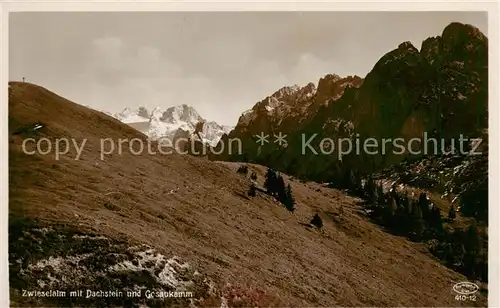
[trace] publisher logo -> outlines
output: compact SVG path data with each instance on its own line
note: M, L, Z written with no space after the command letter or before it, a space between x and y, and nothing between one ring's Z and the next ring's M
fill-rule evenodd
M464 295L471 295L475 293L479 290L479 286L473 283L469 282L462 282L458 283L453 286L453 290L459 294Z

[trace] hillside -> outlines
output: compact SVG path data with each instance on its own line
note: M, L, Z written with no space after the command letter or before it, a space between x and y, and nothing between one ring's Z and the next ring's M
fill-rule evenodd
M240 164L212 161L188 155L135 155L126 149L121 153L106 154L101 161L100 138L146 139L141 133L111 117L71 102L41 87L26 83L9 83L9 250L11 299L14 306L69 306L70 302L82 305L130 305L139 301L150 306L186 307L189 302L199 307L238 306L427 306L487 305L484 293L477 293L477 302L457 302L451 286L467 278L444 267L420 245L389 234L370 222L359 210L358 199L312 182L304 183L285 176L292 187L298 207L293 214L262 192L248 199L249 180L235 171ZM193 298L143 299L120 297L23 297L23 290L138 290L143 286L144 290L192 292ZM72 138L79 144L88 139L78 160L74 147L57 161L53 153L28 155L22 152L22 141L29 137L41 139ZM305 226L316 212L323 218L324 226L320 231ZM250 165L258 174L258 182L262 186L265 167ZM341 220L337 214L341 205L345 212Z

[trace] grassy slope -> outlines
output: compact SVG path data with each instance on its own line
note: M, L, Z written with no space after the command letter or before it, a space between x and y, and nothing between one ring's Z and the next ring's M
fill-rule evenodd
M70 102L42 88L31 84L11 83L9 109L9 129L11 133L22 125L42 121L47 126L38 134L53 138L65 135L79 139L88 138L86 150L78 162L71 153L57 161L50 155L25 155L20 150L21 137L11 135L9 149L10 186L9 215L11 221L21 218L52 224L64 223L70 226L130 243L148 244L164 254L180 256L209 277L221 288L227 284L245 287L260 287L284 304L316 306L456 306L452 285L466 278L445 268L423 250L421 246L387 234L358 214L356 200L338 191L324 188L318 184L290 181L297 200L297 211L293 215L262 193L249 200L242 197L250 187L246 178L236 173L237 164L212 162L189 156L132 155L128 153L109 155L104 162L99 160L99 138L144 138L141 134L110 117ZM319 212L325 223L322 231L310 230L300 223L307 223L315 212ZM335 215L342 203L346 214L342 222ZM259 174L259 182L263 181L264 167L252 166ZM479 298L477 304L485 305L485 298Z

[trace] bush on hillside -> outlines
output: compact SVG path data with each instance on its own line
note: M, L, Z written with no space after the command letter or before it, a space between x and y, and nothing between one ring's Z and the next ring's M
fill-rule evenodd
M320 228L324 225L323 224L321 217L316 213L313 217L310 223L310 224L319 228Z
M248 196L252 197L256 196L256 188L254 184L252 183L250 186L250 188L248 192Z
M248 166L246 165L242 165L238 168L237 173L246 174L248 173Z

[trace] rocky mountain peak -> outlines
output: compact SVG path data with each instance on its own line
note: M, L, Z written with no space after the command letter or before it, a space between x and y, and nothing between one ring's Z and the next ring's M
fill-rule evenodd
M181 104L183 105L174 106L167 109L163 112L160 119L162 122L171 123L186 122L190 123L194 125L203 119L197 112L194 108L189 106L185 104Z
M484 34L477 28L471 25L459 23L452 23L443 30L441 37L442 54L449 60L457 60L464 61L465 66L485 67L487 64L488 40Z
M137 111L137 115L141 117L148 118L150 116L149 112L146 107L140 106L142 107L139 107Z
M401 50L406 50L412 52L418 52L418 49L409 41L405 41L398 45L398 49Z
M430 37L424 40L422 43L420 51L421 56L428 62L432 64L435 58L439 55L441 47L441 38L442 37L439 36L435 37Z
M299 102L303 102L308 100L312 98L316 93L317 89L315 84L311 82L310 81L307 85L299 89L299 90L297 93L297 101Z
M359 87L361 84L363 79L358 76L350 76L343 78L335 74L329 74L319 79L318 86L315 101L316 104L321 105L329 101L334 101L338 99L343 95L345 88L350 87Z
M117 113L114 117L121 121L125 123L130 123L146 121L149 119L149 115L147 109L144 107L140 107L137 109L133 110L130 108L126 108L122 111L119 113Z
M335 74L328 74L321 78L320 79L318 83L318 87L320 87L325 83L333 83L341 79L341 78L339 75Z
M418 50L411 42L407 41L399 44L397 48L385 54L375 65L372 72L376 72L380 70L384 71L390 66L398 66L396 67L411 65L417 65L420 59L420 54Z

